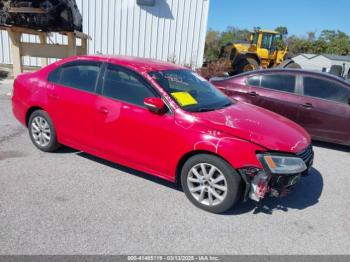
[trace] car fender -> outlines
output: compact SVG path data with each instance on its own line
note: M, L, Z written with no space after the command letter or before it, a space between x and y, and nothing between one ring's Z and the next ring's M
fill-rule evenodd
M259 152L266 151L266 149L260 146L250 142L237 138L230 136L224 135L220 137L205 135L204 140L196 141L193 146L193 150L188 151L184 153L177 164L176 172L178 177L181 172L182 165L192 156L197 154L206 153L215 155L223 159L231 165L235 170L240 169L246 167L252 167L263 168L256 156L256 153Z
M260 146L248 141L230 136L226 136L219 139L216 152L220 156L221 156L229 162L233 168L238 169L246 167L253 167L262 168L262 166L256 155L259 152L267 151L264 147Z

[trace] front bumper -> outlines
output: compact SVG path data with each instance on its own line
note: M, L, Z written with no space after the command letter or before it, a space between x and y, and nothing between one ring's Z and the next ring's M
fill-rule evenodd
M313 163L314 153L311 145L303 151L296 154L296 156L302 158L308 168L304 172L296 174L290 174L286 175L278 174L271 174L266 168L262 170L254 168L251 169L247 168L239 170L240 173L246 185L244 193L244 201L247 201L249 198L256 201L259 201L267 195L269 194L274 197L282 197L287 195L291 192L293 188L301 179L303 177L308 175L312 167Z
M314 153L312 145L309 145L306 149L296 154L298 157L302 158L305 163L307 167L307 170L302 173L302 176L307 176L309 174L313 164L314 157Z
M287 176L277 175L272 176L269 185L270 183L270 195L274 197L282 197L287 195L292 191L293 187L294 186L299 182L302 176L302 174L297 174L295 175L291 175Z

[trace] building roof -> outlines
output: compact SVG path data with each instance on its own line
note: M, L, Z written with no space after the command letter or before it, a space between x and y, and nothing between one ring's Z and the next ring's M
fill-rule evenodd
M319 55L313 54L309 54L303 53L305 54L300 54L300 56L302 56L307 59L311 59L318 56Z
M309 60L310 60L317 57L322 56L330 60L337 61L339 61L350 62L350 56L344 56L328 54L323 54L319 55L313 54L308 54L305 53L298 55L301 56ZM297 55L296 57L298 57Z
M343 61L350 62L350 56L345 56L335 55L327 54L323 54L323 56L331 60L339 61Z

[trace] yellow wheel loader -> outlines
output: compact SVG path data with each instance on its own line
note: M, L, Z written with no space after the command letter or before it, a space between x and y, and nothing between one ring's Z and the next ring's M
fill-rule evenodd
M288 47L284 44L283 37L279 32L267 30L261 30L259 29L249 33L249 39L248 43L229 43L222 47L220 51L219 60L221 63L228 62L231 66L229 74L233 75L248 71L255 70L261 68L265 69L273 67L288 68L300 68L300 66L291 59L287 58L288 52Z

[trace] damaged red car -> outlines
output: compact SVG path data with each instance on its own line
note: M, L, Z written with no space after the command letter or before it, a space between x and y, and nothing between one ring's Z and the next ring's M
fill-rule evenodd
M241 199L245 201L250 198L257 201L268 195L277 196L285 195L303 176L308 174L313 161L313 152L308 133L297 124L277 114L255 106L231 100L207 81L188 69L164 62L128 57L86 56L65 59L50 65L36 72L19 75L14 83L13 112L17 119L28 128L31 140L38 149L48 152L55 151L62 144L167 180L180 183L186 195L193 204L205 210L216 213L225 212Z

